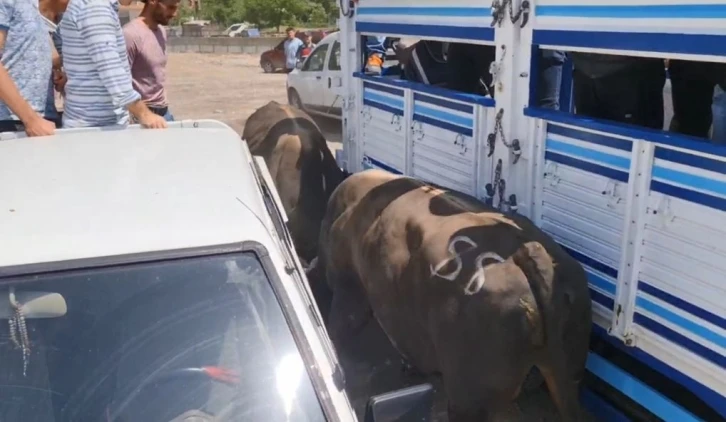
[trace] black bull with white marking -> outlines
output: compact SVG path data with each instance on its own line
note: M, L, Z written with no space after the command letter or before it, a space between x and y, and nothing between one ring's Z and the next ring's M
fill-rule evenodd
M584 269L551 239L524 217L503 215L467 195L443 191L417 180L376 170L369 170L348 177L331 196L321 230L317 265L334 293L327 329L336 344L341 345L374 315L393 344L406 360L422 373L438 373L442 375L449 404L449 417L452 422L496 420L517 396L528 372L534 367L539 368L564 421L576 421L579 413L578 384L584 374L591 326L590 298Z
M329 196L346 175L338 166L327 145L326 139L317 125L308 114L297 108L271 101L266 105L256 110L246 122L243 134L243 138L247 143L251 153L264 158L289 220L288 225L297 252L306 265L316 256L319 230Z

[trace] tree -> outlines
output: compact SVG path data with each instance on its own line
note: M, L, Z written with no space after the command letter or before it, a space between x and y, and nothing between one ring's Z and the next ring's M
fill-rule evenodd
M275 27L279 30L281 25L286 24L294 24L308 9L306 0L245 0L245 16L246 20L257 25L259 28L268 27Z
M180 25L188 20L194 16L194 10L185 3L187 2L183 2L180 7L175 18L171 23L172 26Z
M310 26L324 26L328 24L329 18L327 13L321 4L317 3L310 3L308 7L307 13L304 14L303 18L303 22Z
M204 18L216 23L222 24L226 26L234 23L238 23L244 21L245 9L244 0L205 0L201 9L201 13Z
M326 19L324 23L326 25L330 23L335 21L339 16L339 9L338 0L309 0L313 3L318 4L324 9L326 15Z

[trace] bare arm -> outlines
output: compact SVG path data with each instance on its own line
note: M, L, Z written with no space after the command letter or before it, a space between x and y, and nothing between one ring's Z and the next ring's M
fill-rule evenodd
M53 42L52 36L50 36L50 41L52 53L52 67L56 69L60 69L62 66L61 58Z
M0 63L0 101L6 104L9 109L23 122L27 124L41 118L32 108L20 93L4 65ZM0 29L0 49L4 48L7 35L7 29Z

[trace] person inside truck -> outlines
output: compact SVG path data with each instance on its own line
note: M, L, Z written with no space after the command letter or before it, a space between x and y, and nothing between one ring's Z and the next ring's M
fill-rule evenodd
M447 79L447 52L449 43L427 40L421 40L408 47L398 42L394 46L394 51L399 62L402 68L402 78L409 81L432 85L445 86Z
M494 97L494 90L492 86L492 76L490 68L496 57L496 51L493 46L461 43L451 43L448 48L447 61L447 76L446 87L453 90L467 93ZM562 80L562 67L565 61L565 53L561 51L549 50L539 50L539 80L537 86L537 106L558 111L560 107L560 84Z
M388 39L384 36L367 36L366 39L365 51L366 57L365 64L365 73L372 75L381 75L385 58L387 47L386 43Z
M124 38L120 26L118 11L119 7L119 0L70 0L66 11L60 25L62 42L64 49L64 65L68 80L65 88L66 96L64 105L63 126L72 128L109 126L116 125L125 126L129 124L131 113L145 128L167 128L165 120L150 110L141 98L140 94L133 89L131 73Z
M144 5L139 17L124 25L123 31L132 79L132 85L152 112L162 117L167 121L173 121L174 117L170 112L165 89L166 79L167 51L166 47L167 35L165 28L176 15L179 8L180 0L141 0Z
M303 45L303 43L296 35L296 31L293 27L288 27L286 31L287 37L283 45L285 57L285 69L286 73L292 72L296 67L298 60L298 52Z
M563 68L566 57L565 51L545 50L539 49L539 73L537 87L537 95L538 107L553 110L559 110L561 106L559 102Z
M721 63L701 62L682 60L669 60L668 69L670 76L674 116L670 123L670 131L687 135L704 138L709 138L709 131L713 122L714 128L712 140L718 143L724 143L723 122L714 120L712 109L714 101L714 90L717 86L722 89L726 86L726 64ZM722 121L721 113L716 114Z
M51 136L55 130L55 124L45 118L48 95L48 85L52 75L53 51L46 24L36 5L29 1L13 0L0 0L0 48L2 55L0 62L0 132L25 131L28 136ZM55 0L53 5L61 11L66 6L67 1Z
M663 91L666 77L663 59L572 52L571 56L574 65L573 76L573 90L576 114L594 118L604 119L622 123L627 123L655 129L662 130L664 123L664 112Z
M492 82L492 76L490 72L490 65L495 60L496 54L495 46L482 45L462 43L451 43L448 48L447 55L447 79L446 84L447 88L457 91L466 93L493 97L491 86Z

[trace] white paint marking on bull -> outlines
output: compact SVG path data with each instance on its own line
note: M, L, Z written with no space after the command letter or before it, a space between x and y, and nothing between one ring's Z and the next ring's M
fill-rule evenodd
M475 248L478 246L472 239L466 236L455 236L448 245L448 250L452 257L445 259L435 266L431 266L431 276L438 276L447 280L453 281L457 278L462 268L462 263L459 252L457 254L455 247L458 242L463 242L471 246L462 253ZM451 260L456 260L457 266L455 270L448 274L440 274L439 271L445 267Z
M495 264L483 265L484 260L489 259L497 261L496 263L500 263L505 260L499 255L493 252L485 252L476 257L475 264L477 270L466 285L465 290L465 295L473 295L480 291L486 281L485 274L486 269Z

